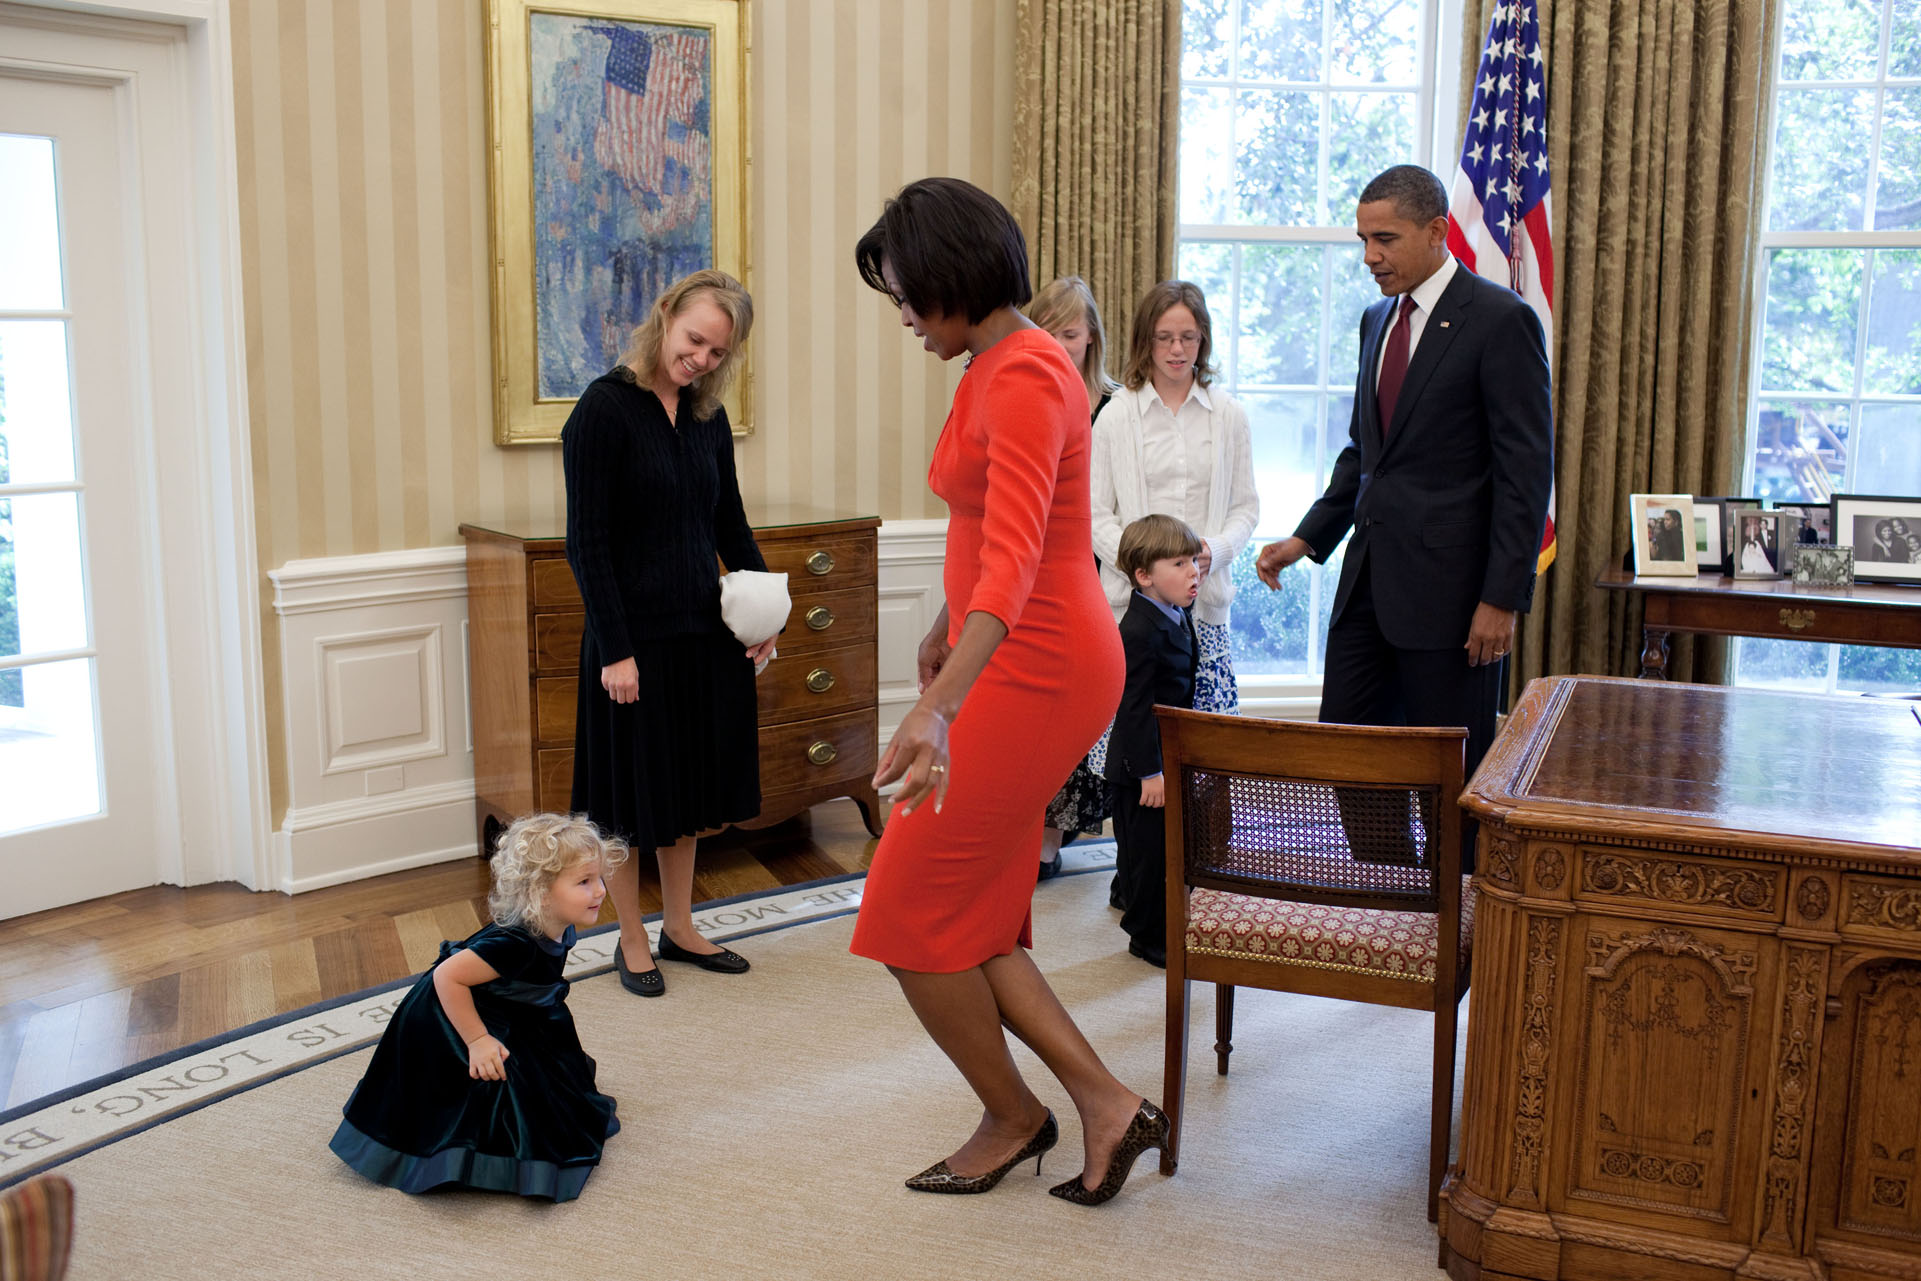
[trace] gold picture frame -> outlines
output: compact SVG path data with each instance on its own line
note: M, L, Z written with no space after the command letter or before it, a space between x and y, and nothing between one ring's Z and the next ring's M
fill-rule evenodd
M495 443L504 446L556 442L581 388L615 363L621 343L663 285L698 267L714 266L747 282L746 0L597 0L591 6L488 0L488 118ZM735 435L750 435L751 372L744 362L724 403Z

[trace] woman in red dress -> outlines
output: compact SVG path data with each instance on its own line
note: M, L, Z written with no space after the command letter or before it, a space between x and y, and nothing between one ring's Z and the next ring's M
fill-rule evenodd
M1114 715L1124 678L1120 639L1094 570L1090 539L1089 410L1084 383L1058 343L1017 311L1031 295L1024 238L1009 212L988 194L958 179L933 178L904 187L855 249L862 278L898 303L902 319L942 361L966 353L971 360L930 463L930 486L950 507L944 578L947 605L919 649L921 697L894 734L874 783L902 782L867 881L851 950L888 965L924 1027L982 1100L985 1112L974 1134L957 1151L907 1183L917 1191L985 1193L1020 1161L1046 1153L1059 1137L1053 1115L1025 1084L1009 1053L1003 1026L1029 1046L1065 1087L1081 1119L1085 1169L1050 1191L1077 1204L1099 1204L1115 1195L1139 1154L1167 1142L1167 1117L1108 1072L1031 960L1031 911L1045 805Z

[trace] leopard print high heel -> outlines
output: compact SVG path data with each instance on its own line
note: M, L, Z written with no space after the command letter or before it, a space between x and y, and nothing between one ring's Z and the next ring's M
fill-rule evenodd
M1170 1134L1170 1121L1159 1108L1143 1099L1109 1162L1104 1178L1095 1189L1086 1189L1080 1176L1050 1188L1050 1194L1079 1205L1099 1205L1113 1198L1126 1180L1138 1156L1150 1148L1164 1150Z
M949 1194L975 1194L987 1192L997 1185L1010 1170L1030 1157L1036 1160L1036 1176L1040 1174L1041 1158L1058 1142L1058 1126L1050 1109L1042 1125L1026 1144L1002 1165L979 1176L961 1176L952 1171L944 1160L905 1181L905 1186L916 1191Z

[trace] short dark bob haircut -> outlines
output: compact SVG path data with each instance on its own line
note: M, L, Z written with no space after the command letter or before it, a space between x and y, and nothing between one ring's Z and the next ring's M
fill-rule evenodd
M957 178L935 177L912 182L886 203L881 217L859 240L854 252L861 277L872 288L910 306L918 316L965 315L969 324L978 324L1001 307L1023 307L1032 296L1025 238L1012 215L998 200L976 186ZM881 273L883 262L890 265L901 290L896 296Z

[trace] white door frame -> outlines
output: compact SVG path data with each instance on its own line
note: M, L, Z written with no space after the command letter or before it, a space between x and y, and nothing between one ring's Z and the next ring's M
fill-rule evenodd
M138 152L133 180L142 197L144 240L133 248L144 273L132 286L146 306L134 319L150 356L128 366L155 445L156 561L166 568L159 623L169 676L166 734L172 746L180 830L155 834L156 880L186 885L233 879L252 889L272 888L258 561L255 539L246 377L229 0L28 0L0 5L13 34L0 61L11 67L67 75L80 71L122 83L134 108L127 123ZM35 59L35 33L119 36L125 51L105 67Z

